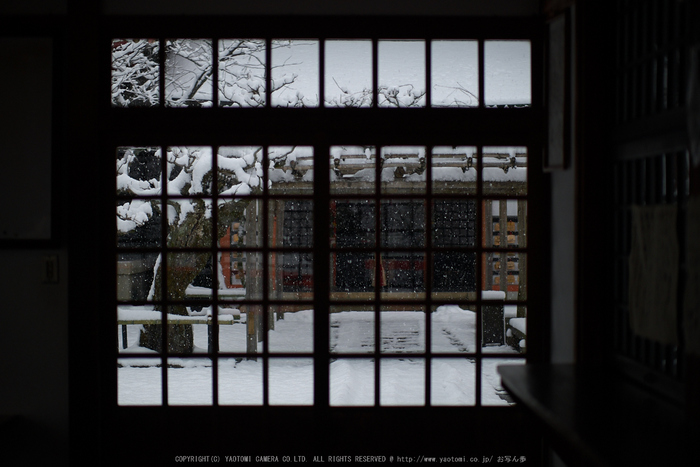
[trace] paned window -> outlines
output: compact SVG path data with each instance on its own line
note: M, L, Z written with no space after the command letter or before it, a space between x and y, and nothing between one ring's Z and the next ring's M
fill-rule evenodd
M334 38L260 35L252 38L112 38L111 118L116 130L109 143L116 160L116 307L118 404L122 405L305 406L483 406L510 404L495 368L500 363L525 363L527 344L528 171L537 137L533 136L532 43L529 36L458 38L437 35L430 38Z

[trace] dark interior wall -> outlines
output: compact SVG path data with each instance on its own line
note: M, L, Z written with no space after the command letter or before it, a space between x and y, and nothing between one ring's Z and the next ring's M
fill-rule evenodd
M0 37L0 61L3 65L0 81L0 88L5 90L0 108L2 123L0 130L2 168L0 222L0 284L2 324L0 328L0 416L0 445L12 461L23 452L16 446L26 446L26 439L44 439L49 449L60 458L67 456L69 408L69 385L67 251L64 245L55 244L46 249L53 230L52 193L55 184L52 179L53 127L52 117L53 77L53 43L49 37Z
M12 176L6 176L0 186L0 197L3 201L3 220L0 224L0 239L37 239L48 238L51 233L51 196L52 182L51 177L52 93L52 42L50 38L32 37L0 38L0 63L13 73L0 73L0 89L12 91L4 93L2 106L6 121L0 128L0 139L3 143L4 160L10 164Z
M26 0L21 2L4 2L0 8L0 14L31 14L29 15L44 14L61 15L66 13L67 9L67 0Z
M402 15L460 15L495 16L499 15L518 16L527 16L538 15L540 0L491 0L487 1L471 0L404 0L400 2L383 0L345 0L332 2L321 0L299 0L291 2L284 0L259 0L255 2L233 2L225 0L212 0L194 3L187 0L161 0L145 2L137 0L103 0L104 10L107 14L179 14L196 15L200 14L287 15L383 15L391 16Z
M3 301L1 309L3 323L0 327L0 350L3 356L0 361L0 448L13 460L21 461L24 455L32 454L27 464L9 462L5 465L34 465L37 452L23 451L29 440L42 440L45 446L41 453L50 452L59 459L65 458L67 452L69 425L69 400L68 305L66 281L67 275L67 257L65 249L19 250L2 249L0 253L0 279ZM48 283L44 281L44 260L47 255L58 258L58 283Z

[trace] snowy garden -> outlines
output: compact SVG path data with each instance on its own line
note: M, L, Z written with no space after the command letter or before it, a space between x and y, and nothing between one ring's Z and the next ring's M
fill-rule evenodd
M405 356L381 359L380 378L380 405L425 405L425 359L411 357L411 353L425 352L425 316L422 312L382 312L381 323L381 351ZM333 406L374 406L374 390L375 364L372 357L343 359L342 353L369 353L374 351L374 313L363 311L335 312L331 317L331 351L337 354L330 367L330 399ZM476 364L473 358L432 359L431 376L431 405L475 405ZM212 405L212 361L208 359L170 358L168 362L168 400L171 405ZM271 358L269 369L270 405L311 405L313 401L313 362L308 358ZM262 361L221 358L218 363L218 396L220 405L262 405ZM159 405L161 401L161 357L153 351L154 358L119 359L119 403L123 405ZM442 306L431 317L431 351L435 353L476 353L475 313L453 306ZM274 330L269 331L269 353L310 353L313 349L313 310L285 313L284 320L277 321ZM496 370L496 365L524 363L522 359L482 359L482 405L504 405L508 403ZM236 323L220 326L219 348L221 352L246 352L246 316L236 314ZM206 353L208 334L206 324L195 325L195 353ZM123 354L148 350L138 346L139 325L128 326L127 348ZM135 309L120 309L120 318L146 316L153 311ZM518 354L512 347L505 345L483 348L484 352ZM123 334L119 331L119 343L121 349Z

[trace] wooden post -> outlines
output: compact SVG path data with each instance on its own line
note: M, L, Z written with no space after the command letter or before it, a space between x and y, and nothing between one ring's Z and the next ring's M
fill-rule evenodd
M517 221L518 241L518 247L527 247L527 200L518 200L518 217ZM525 300L527 297L527 255L521 254L518 259L518 300ZM517 308L517 317L527 317L527 312L526 307L519 305Z
M483 200L482 225L483 242L484 246L493 246L493 223L492 200ZM483 265L482 276L482 290L491 290L493 286L493 278L494 256L492 253L487 253L487 262ZM483 259L478 259L479 261L483 261Z
M284 236L284 200L274 202L274 209L271 209L273 217L272 222L270 223L272 231L274 232L273 245L277 247L284 246L283 242ZM270 275L273 279L270 288L276 291L275 295L277 299L282 299L284 291L283 288L283 272L282 267L283 263L282 258L278 257L276 252L274 259L274 267L271 266ZM274 329L274 313L270 312L269 317L270 329ZM281 307L277 307L277 319L284 319L284 315Z
M256 300L262 298L262 270L261 272L262 264L260 253L254 252L250 253L246 253L246 269L245 273L246 279L246 298ZM253 200L248 205L246 209L245 223L246 227L246 245L254 247L262 246L262 234L259 220L260 200ZM258 319L259 311L257 306L247 306L247 339L246 350L248 354L257 354L257 343L260 339L260 320Z
M247 323L246 344L246 352L248 355L247 360L257 361L256 355L257 353L257 338L255 330L256 321L255 317L256 315L255 306L250 306L246 306Z
M504 249L508 247L508 240L507 233L508 229L507 222L507 200L502 199L498 201L499 205L499 247ZM505 292L505 298L508 299L508 292L507 288L508 282L508 268L507 253L505 252L500 253L499 282L500 283L499 290Z

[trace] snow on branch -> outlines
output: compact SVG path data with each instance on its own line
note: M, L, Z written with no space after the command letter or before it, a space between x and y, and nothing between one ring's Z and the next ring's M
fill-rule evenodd
M111 83L112 105L120 107L151 106L159 105L159 65L158 61L159 47L158 41L153 39L115 39L112 43L112 74Z
M371 107L373 100L373 93L371 88L366 88L366 87L359 91L350 91L348 87L339 84L335 77L332 77L332 79L338 89L340 90L341 94L325 101L327 106L334 107Z
M168 147L166 156L167 194L178 198L169 200L167 209L169 224L176 227L184 222L188 216L195 215L210 219L212 206L205 196L211 196L216 192L219 196L219 209L230 203L241 203L244 197L260 192L262 188L262 147L221 147L216 157L218 186L214 188L213 164L214 156L210 147L178 147ZM161 150L156 148L129 148L122 151L117 160L117 194L131 198L117 205L117 220L119 232L126 233L143 226L160 212L160 198L155 198L161 194L162 184ZM197 199L206 200L201 203Z
M166 41L165 48L166 57L165 84L165 96L166 104L173 107L200 106L208 107L212 105L212 88L213 60L212 41L207 39L177 39Z
M226 107L260 107L265 105L266 84L265 47L265 41L261 40L227 39L219 42L219 79L218 88L220 104Z
M404 84L396 86L380 85L378 91L379 107L398 107L402 108L409 107L425 107L424 97L427 91L423 90L417 89L411 84Z

